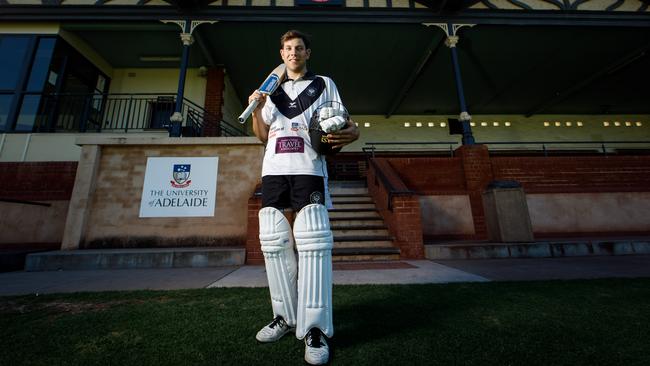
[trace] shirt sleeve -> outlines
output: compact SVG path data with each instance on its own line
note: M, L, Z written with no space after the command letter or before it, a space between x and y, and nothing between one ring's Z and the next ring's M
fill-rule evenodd
M327 100L334 101L341 103L342 106L343 104L340 95L336 86L334 82L331 78L327 77L324 79L326 80L327 90L329 94Z
M268 125L270 125L276 120L278 111L276 106L275 105L271 100L270 96L266 98L266 102L262 110L262 115L264 122Z

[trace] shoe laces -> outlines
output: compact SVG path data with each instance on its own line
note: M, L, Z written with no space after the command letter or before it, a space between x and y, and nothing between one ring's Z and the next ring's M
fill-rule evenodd
M321 346L321 332L319 329L313 328L308 333L306 337L306 342L309 347L316 348L320 348Z
M277 316L277 317L273 319L273 321L269 324L269 328L275 328L276 325L278 325L282 328L286 326L288 326L286 322L281 316Z

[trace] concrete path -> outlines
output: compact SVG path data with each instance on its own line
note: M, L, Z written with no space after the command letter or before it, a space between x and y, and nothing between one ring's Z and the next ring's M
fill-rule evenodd
M361 284L411 284L434 283L467 282L484 282L488 279L470 273L425 260L419 261L400 261L400 268L388 265L383 269L378 262L376 268L367 268L362 264L337 269L338 262L334 264L333 279L334 284L338 285ZM266 273L264 266L243 266L229 275L213 283L208 287L267 287Z
M334 263L334 283L339 285L354 284L410 284L464 282L543 280L554 279L572 279L650 277L650 255L507 259L470 260L404 261L372 263ZM88 291L136 290L143 289L161 290L218 287L263 287L267 285L264 266L243 266L237 267L156 269L31 272L16 272L0 273L0 296Z
M650 277L650 255L627 255L623 256L566 257L552 258L506 259L448 260L436 260L437 263L463 271L467 271L494 281L516 281L539 280L570 279L621 278Z
M97 291L144 290L166 290L204 288L234 271L238 267L219 267L217 268L148 269L118 270L53 271L37 272L16 272L0 273L0 296L28 294L65 293L74 292Z

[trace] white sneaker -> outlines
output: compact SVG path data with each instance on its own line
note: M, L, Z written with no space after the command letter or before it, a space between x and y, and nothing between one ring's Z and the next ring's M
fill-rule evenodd
M305 338L305 354L304 358L306 362L312 365L322 365L327 363L329 358L329 347L327 343L326 336L317 328L312 328L307 334Z
M295 331L295 327L290 327L281 316L277 316L273 321L263 328L257 333L256 338L259 342L267 343L268 342L274 342L280 339L287 333L291 331Z

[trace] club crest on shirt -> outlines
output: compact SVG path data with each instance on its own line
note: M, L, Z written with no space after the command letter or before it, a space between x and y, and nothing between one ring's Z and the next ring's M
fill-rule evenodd
M308 96L309 95L311 97L315 96L316 93L316 89L312 87L309 87L306 92Z
M298 131L299 127L299 123L297 122L292 122L291 130L294 131Z
M324 203L323 194L322 196L321 192L315 191L311 193L310 198L310 203L315 204L322 204Z

